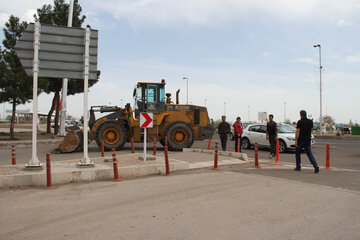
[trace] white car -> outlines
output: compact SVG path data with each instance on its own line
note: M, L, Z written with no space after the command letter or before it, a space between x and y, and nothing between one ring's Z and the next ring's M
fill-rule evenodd
M242 138L242 147L245 149L249 148L257 142L259 147L270 147L269 141L266 138L266 124L253 124L246 127L243 133ZM290 149L295 149L295 136L296 128L291 125L283 124L278 124L277 126L278 130L279 152L284 152ZM313 134L311 137L311 143L314 144L315 142Z

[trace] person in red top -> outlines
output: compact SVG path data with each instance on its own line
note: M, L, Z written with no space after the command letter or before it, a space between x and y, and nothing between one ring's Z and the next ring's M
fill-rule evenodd
M242 137L241 138L243 131L242 126L240 120L241 122L241 118L237 116L236 121L233 125L234 129L234 134L235 148L235 152L237 152L238 146L238 142L240 138L240 151L241 153L241 149Z

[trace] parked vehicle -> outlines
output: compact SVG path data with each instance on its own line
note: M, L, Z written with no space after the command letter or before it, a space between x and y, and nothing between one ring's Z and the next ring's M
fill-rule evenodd
M249 148L257 142L260 147L270 147L269 141L266 138L266 124L252 124L245 128L243 134L242 143L242 147L245 149ZM294 126L286 124L278 124L278 132L279 148L279 152L284 152L291 149L295 149L295 135L296 129ZM315 142L314 136L312 134L311 139L311 143L314 144Z
M229 139L233 141L234 139L234 127L231 125L229 137ZM252 124L254 123L246 122L241 122L242 129L244 130L248 125Z

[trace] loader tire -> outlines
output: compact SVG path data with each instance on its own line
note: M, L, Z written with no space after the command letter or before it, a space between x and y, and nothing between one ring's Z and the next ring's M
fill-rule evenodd
M104 143L104 148L107 152L108 151L112 150L113 148L118 150L122 148L123 147L127 140L127 133L125 127L120 123L116 121L107 121L101 125L98 129L96 136L98 146L101 146L101 142L103 139Z
M164 136L167 136L168 148L168 150L173 151L182 151L183 148L190 148L192 145L194 141L194 132L191 126L185 123L185 122L184 122L179 121L172 123L168 126L164 132Z

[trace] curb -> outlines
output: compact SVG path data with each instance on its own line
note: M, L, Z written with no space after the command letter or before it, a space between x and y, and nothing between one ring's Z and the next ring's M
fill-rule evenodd
M28 148L32 147L32 140L25 140L23 141L0 141L0 149L11 149L12 145L15 145L17 149L18 148ZM42 139L37 141L37 146L44 146L54 144L58 144L63 140L61 139Z
M97 158L91 159L95 163L94 167L88 168L78 168L76 164L80 161L79 159L75 160L56 162L52 163L52 185L79 182L104 181L113 179L114 175L111 156L107 157ZM0 189L5 188L34 187L46 187L46 167L44 167L40 170L32 170L34 171L25 170L25 164L12 166L13 165L0 166L1 171L6 173L9 175L0 175ZM155 175L161 175L166 173L163 157L156 157L155 161L149 161L146 165L142 165L118 166L119 177L125 179ZM170 158L170 171L173 172L211 167L214 163L210 161L192 163L186 162ZM228 165L245 163L249 162L246 154L242 153L222 152L222 155L234 157L234 159L222 160L218 165ZM196 152L212 154L215 152L211 150L193 149L184 149L184 152ZM121 156L126 158L126 154ZM134 156L134 154L128 154L130 155ZM139 156L142 154L135 154Z

